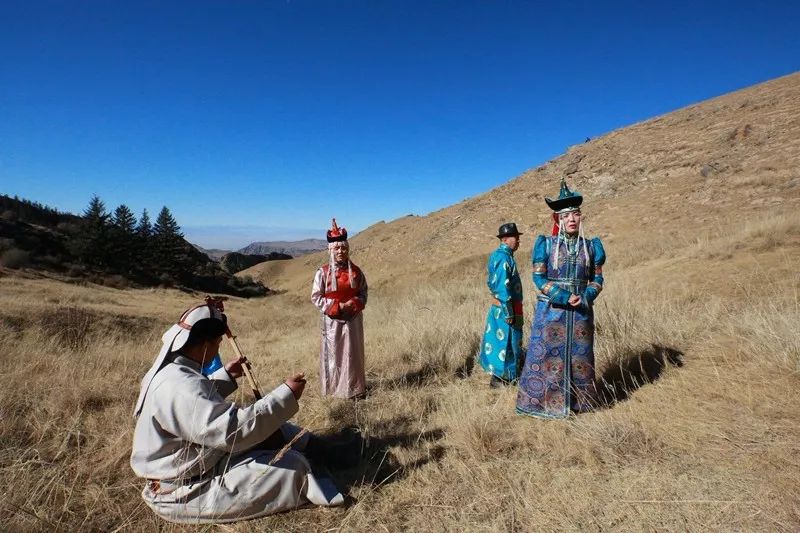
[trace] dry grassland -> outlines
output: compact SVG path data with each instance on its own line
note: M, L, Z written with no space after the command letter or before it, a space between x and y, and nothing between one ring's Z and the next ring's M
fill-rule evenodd
M422 531L533 530L800 530L800 405L800 274L800 76L799 72L616 131L569 149L564 155L489 192L422 217L407 217L367 228L352 239L354 258L370 279L370 301L365 313L369 398L356 404L320 398L317 377L318 314L308 300L313 272L323 260L321 254L260 265L245 272L285 292L263 299L229 301L229 317L264 386L277 384L292 371L305 369L311 378L296 421L320 433L357 425L369 440L362 466L335 475L353 501L345 508L300 510L257 521L210 529L229 531L273 530ZM161 333L200 296L161 290L126 290L76 285L0 270L0 522L9 531L181 530L156 518L140 499L141 485L128 466L133 424L131 413L139 382L159 348ZM607 286L597 303L597 361L604 401L595 412L556 422L515 416L515 390L489 391L486 376L472 366L488 303L483 276L486 255L496 243L490 237L499 224L514 219L527 234L518 258L525 281L527 321L531 318L534 292L528 262L532 236L548 226L542 196L553 193L562 175L588 198L585 221L602 236L608 252ZM237 402L251 401L240 391Z
M610 247L606 289L598 301L596 354L606 402L595 412L560 421L543 421L514 415L515 390L489 391L486 376L472 366L487 305L481 258L465 259L439 275L407 271L393 282L383 280L373 285L365 317L369 398L356 404L320 398L318 384L318 318L305 293L291 292L263 299L229 301L228 313L263 386L278 384L290 372L303 368L311 377L297 421L320 433L357 425L370 440L363 466L335 475L354 500L345 508L300 510L252 522L204 529L231 531L273 530L422 531L533 530L737 530L796 531L800 526L800 409L796 400L800 378L800 290L796 271L800 254L800 217L788 211L766 218L739 221L721 235L711 233L692 242L669 242L646 261L620 244ZM162 290L119 290L9 275L0 278L0 521L12 531L181 530L156 518L140 499L141 485L128 466L133 423L131 412L140 379L160 346L160 335L197 296ZM530 319L533 297L527 239L519 255L526 281L526 319ZM251 401L240 391L236 401Z

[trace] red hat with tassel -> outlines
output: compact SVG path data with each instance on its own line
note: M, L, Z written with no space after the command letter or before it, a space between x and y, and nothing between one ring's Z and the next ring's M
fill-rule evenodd
M336 222L335 217L332 220L332 225L331 229L327 231L327 242L330 243L334 242L347 241L347 231L345 227L339 228Z

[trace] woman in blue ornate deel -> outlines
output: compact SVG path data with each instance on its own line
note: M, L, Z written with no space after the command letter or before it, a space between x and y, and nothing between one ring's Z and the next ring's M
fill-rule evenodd
M577 191L571 191L562 177L560 195L556 200L544 199L553 212L554 225L552 236L538 235L533 248L533 281L539 291L529 344L520 379L516 408L518 414L549 418L564 418L572 411L581 412L589 410L597 403L593 350L594 330L593 303L603 288L603 267L606 257L600 238L586 239L583 233L582 214L580 208L583 198Z

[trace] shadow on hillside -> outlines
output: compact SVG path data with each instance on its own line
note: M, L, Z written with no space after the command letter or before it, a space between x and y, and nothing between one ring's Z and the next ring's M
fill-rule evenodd
M401 416L397 419L376 424L370 431L362 435L361 461L357 467L335 471L334 476L343 493L349 493L353 487L366 485L376 489L403 479L415 470L427 464L441 461L447 452L445 447L436 443L446 435L442 429L434 429L422 432L410 430L409 419ZM400 461L402 456L417 457L410 460ZM349 428L345 431L358 432L358 428Z
M460 379L466 379L472 375L475 365L478 352L480 348L481 338L477 335L473 337L466 355L462 364L455 371L455 376Z
M465 379L471 376L473 372L475 365L476 361L476 357L473 353L465 357L464 361L455 371L455 376L460 379Z
M441 382L440 375L442 370L441 365L435 365L431 363L425 363L420 368L413 370L394 378L390 378L382 380L378 383L378 387L390 389L405 388L419 388L435 382Z
M629 354L622 358L620 364L605 369L597 382L600 405L608 408L618 402L627 400L632 393L644 385L658 380L668 366L679 367L683 366L683 357L684 353L674 348L653 344L649 349Z
M451 381L453 377L460 379L466 379L472 374L475 364L476 355L481 341L480 337L475 336L470 342L463 360L455 369L449 361L447 356L442 354L424 363L420 367L393 378L378 379L374 384L368 384L368 394L376 389L420 388L432 384L441 384Z

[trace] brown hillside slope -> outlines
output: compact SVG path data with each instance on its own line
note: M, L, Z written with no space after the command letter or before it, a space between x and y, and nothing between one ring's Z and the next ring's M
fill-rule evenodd
M684 241L724 232L731 224L758 216L766 208L787 212L798 209L800 196L800 72L716 98L612 132L587 143L569 148L565 154L538 168L529 170L499 188L422 217L410 216L369 227L352 240L353 258L365 269L372 283L380 283L403 272L448 271L448 275L471 274L497 242L493 237L499 224L513 219L526 232L521 249L527 255L534 235L548 229L548 212L542 198L556 193L561 175L567 175L570 185L584 194L588 231L597 230L610 250L610 265L623 266L655 258ZM325 261L324 252L297 259L258 265L244 272L278 289L305 292L315 267ZM460 262L471 268L441 268ZM347 213L336 213L344 221Z

